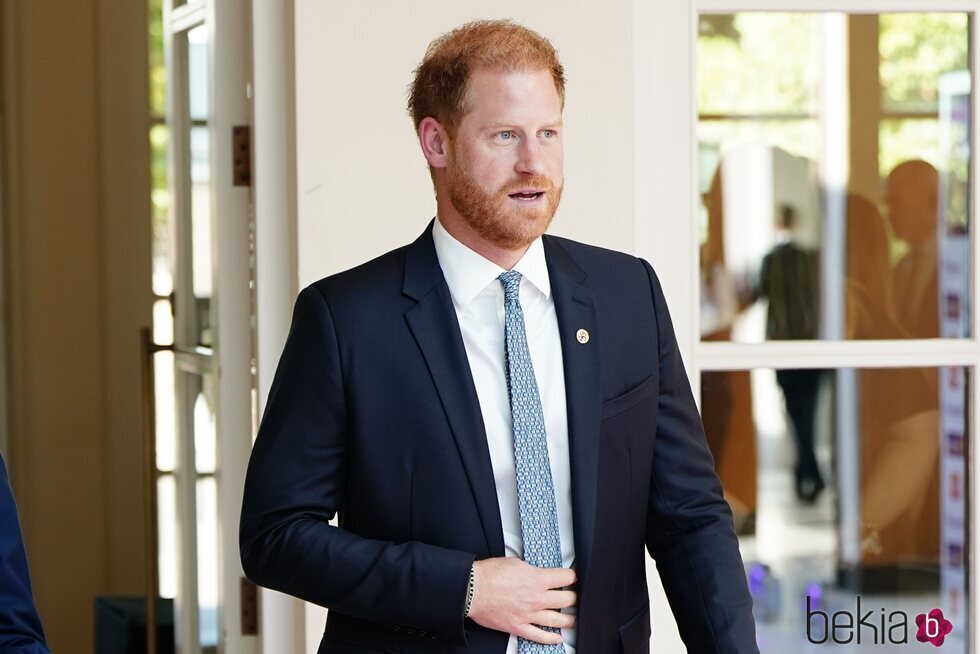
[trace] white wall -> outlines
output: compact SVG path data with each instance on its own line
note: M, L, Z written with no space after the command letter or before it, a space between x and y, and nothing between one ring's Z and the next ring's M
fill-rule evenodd
M549 36L559 51L568 78L565 117L566 151L566 185L562 203L551 232L618 249L633 250L633 181L631 4L625 0L614 0L596 12L594 3L497 1L485 14L476 10L481 5L444 0L403 3L375 0L350 3L296 0L296 65L299 219L299 277L301 285L352 266L415 239L436 211L431 184L406 108L406 88L431 39L474 18L512 18Z

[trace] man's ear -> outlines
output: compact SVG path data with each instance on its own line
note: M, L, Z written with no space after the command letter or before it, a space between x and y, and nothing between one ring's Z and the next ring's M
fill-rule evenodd
M426 117L420 123L418 133L420 145L424 155L430 166L437 169L447 167L449 146L448 136L444 127L434 117Z

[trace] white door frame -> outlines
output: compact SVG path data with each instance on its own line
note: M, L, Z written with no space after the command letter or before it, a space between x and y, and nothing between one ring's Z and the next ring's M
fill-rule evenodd
M238 654L252 654L257 651L257 637L241 635L241 581L244 577L239 553L238 534L246 467L251 448L253 379L252 370L253 347L250 242L251 199L249 187L235 187L232 182L232 126L250 124L252 118L248 90L251 68L251 18L248 4L235 0L210 0L208 21L212 44L211 81L212 107L212 194L215 217L214 260L215 270L213 319L216 337L217 389L218 402L216 416L219 459L218 483L220 564L221 568L219 597L220 651Z
M256 282L255 313L256 334L257 410L261 417L290 325L293 303L298 291L298 263L296 241L297 213L296 169L294 0L253 0L253 137ZM303 602L272 590L261 589L260 632L260 652L306 652L306 610ZM311 622L311 628L322 629Z
M232 186L232 126L250 124L250 109L247 92L251 64L250 21L248 6L233 0L198 0L173 8L165 2L164 22L168 75L168 122L178 158L189 161L189 153L182 151L182 140L173 138L187 128L183 114L172 109L185 103L183 71L187 57L176 38L195 26L206 25L209 37L209 153L211 166L210 187L212 218L212 298L211 315L215 344L210 365L216 376L216 423L218 462L216 477L218 499L219 595L219 651L248 654L256 651L256 637L241 635L241 565L238 544L238 526L246 466L251 446L252 416L252 358L250 236L250 189ZM189 473L194 471L194 460L185 454L181 463L184 473L177 496L186 519L180 538L182 592L196 607L196 529L193 485ZM197 625L196 614L182 623L177 636L178 652L197 652ZM182 214L189 211L189 180L171 166L171 181L178 197L183 199ZM178 315L188 315L193 298L177 297ZM177 247L189 247L188 238ZM189 334L180 334L186 344Z
M170 233L174 238L174 252L190 252L192 241L190 237L191 211L190 149L184 138L178 136L189 130L184 109L189 103L186 92L187 86L188 48L184 38L186 31L204 22L204 2L171 9L172 2L165 2L163 20L165 57L167 72L167 98L166 115L169 138L168 167L171 194ZM177 488L177 551L178 583L174 605L175 621L175 645L182 654L200 651L198 647L197 540L195 479L193 454L182 442L189 424L193 425L193 416L188 417L181 375L175 370L175 429L177 458L174 476ZM174 325L174 344L181 347L193 338L186 320L178 317L195 315L192 295L178 292L181 286L186 286L191 275L190 256L174 257L174 313L178 318ZM192 365L210 364L210 357L202 361L184 355L185 364ZM175 352L175 369L181 367Z

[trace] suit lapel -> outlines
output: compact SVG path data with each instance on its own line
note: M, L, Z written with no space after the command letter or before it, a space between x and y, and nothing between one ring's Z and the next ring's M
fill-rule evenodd
M404 315L426 361L444 409L469 481L482 524L488 556L504 556L504 543L495 484L483 418L451 296L437 258L430 227L406 250L403 292L418 302Z
M504 556L504 546L500 515L485 428L453 303L435 252L430 227L406 250L403 292L418 302L404 315L427 363L456 442L481 519L488 556ZM586 274L554 238L544 236L544 246L555 305L563 358L570 448L574 539L579 580L585 578L590 558L595 526L599 422L601 406L599 337L593 292L585 284ZM584 328L590 336L587 343L580 343L576 334Z
M598 441L601 405L599 336L593 292L584 284L586 274L553 237L544 236L544 246L554 299L563 358L570 448L574 541L575 545L577 575L580 581L585 579L590 559L595 523L597 484ZM577 335L582 328L588 332L588 342L581 343Z

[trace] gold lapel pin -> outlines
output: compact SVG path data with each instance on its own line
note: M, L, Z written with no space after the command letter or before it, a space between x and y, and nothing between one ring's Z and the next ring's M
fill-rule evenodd
M585 329L579 329L576 334L576 338L580 344L585 344L589 342L590 338L589 332Z

